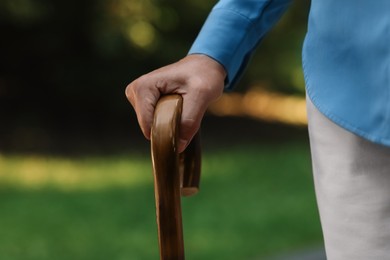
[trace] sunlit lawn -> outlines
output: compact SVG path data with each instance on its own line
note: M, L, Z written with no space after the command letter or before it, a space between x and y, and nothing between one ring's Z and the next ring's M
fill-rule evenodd
M118 156L70 159L58 157L32 156L0 156L0 259L40 259L105 259L158 259L157 230L155 220L154 195L150 159L139 155L130 154ZM205 152L203 156L203 173L200 193L194 197L186 198L182 200L185 235L186 259L264 259L268 256L316 245L322 242L312 183L309 152L306 144L289 143L274 145L238 146L227 149Z

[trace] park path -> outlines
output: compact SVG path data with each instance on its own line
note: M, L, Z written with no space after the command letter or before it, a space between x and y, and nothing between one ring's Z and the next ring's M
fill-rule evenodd
M314 247L316 248L305 249L307 250L298 251L287 253L282 254L277 256L264 259L265 258L259 258L258 260L262 259L265 260L326 260L326 257L324 248L320 247Z

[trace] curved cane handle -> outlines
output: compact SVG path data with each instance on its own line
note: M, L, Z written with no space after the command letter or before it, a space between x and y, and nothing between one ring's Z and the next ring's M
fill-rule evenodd
M156 208L160 255L161 260L180 260L184 259L184 247L182 225L182 220L180 194L187 195L192 195L198 191L200 175L200 155L199 134L195 139L194 143L190 144L186 150L179 156L177 149L180 122L182 106L182 97L179 95L171 95L161 97L155 109L154 120L152 127L151 138L151 151L154 175Z

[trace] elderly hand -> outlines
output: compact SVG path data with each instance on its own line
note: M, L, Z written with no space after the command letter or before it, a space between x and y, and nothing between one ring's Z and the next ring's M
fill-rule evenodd
M126 89L126 95L135 110L140 127L145 137L150 140L151 125L153 121L154 109L161 95L170 94L180 94L183 98L183 105L180 132L180 138L178 150L180 152L184 151L186 147L200 127L201 121L206 110L209 104L220 97L223 91L226 72L223 66L208 56L197 54L187 56L178 62L161 68L144 75L129 84Z

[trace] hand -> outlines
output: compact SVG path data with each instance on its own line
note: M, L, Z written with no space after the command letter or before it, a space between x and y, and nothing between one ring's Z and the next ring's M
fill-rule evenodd
M170 94L180 94L183 98L183 104L178 151L183 152L199 128L204 114L209 104L219 98L223 91L226 72L223 66L208 56L198 54L190 55L175 63L161 68L144 75L129 84L126 89L126 95L135 110L140 127L145 137L150 140L151 125L153 121L154 109L161 95Z

